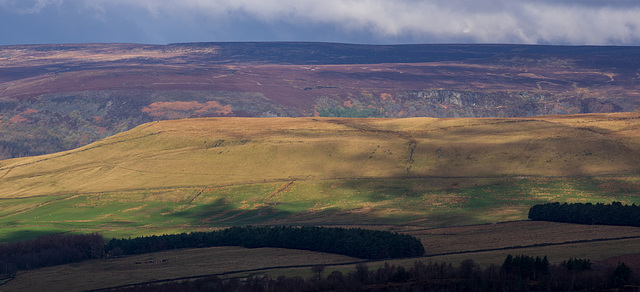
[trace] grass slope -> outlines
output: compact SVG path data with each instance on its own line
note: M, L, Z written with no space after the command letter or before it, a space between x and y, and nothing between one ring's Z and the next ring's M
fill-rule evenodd
M279 118L252 118L192 119L150 123L75 150L48 155L0 161L0 235L7 241L32 237L41 233L62 231L99 232L115 236L130 236L187 231L250 224L406 224L424 226L442 226L525 219L528 208L532 204L551 201L640 203L640 113L540 117L523 119L443 119L423 118L401 119Z

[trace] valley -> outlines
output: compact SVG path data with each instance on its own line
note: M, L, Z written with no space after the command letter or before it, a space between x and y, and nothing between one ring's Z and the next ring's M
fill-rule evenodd
M520 117L563 114L632 112L638 109L639 55L636 47L580 47L501 45L414 45L376 46L321 43L196 43L159 46L130 44L83 44L6 46L0 47L0 158L41 155L76 148L151 121L204 117L299 117L324 116L406 118L411 117Z
M0 285L1 291L47 290L54 283L64 291L79 291L210 276L242 279L252 275L312 277L311 268L317 265L347 273L363 262L373 269L391 264L410 266L417 260L458 264L470 258L482 266L500 265L507 254L547 255L554 264L570 258L587 258L604 268L623 258L637 272L640 234L637 227L566 224L526 220L530 206L547 202L640 204L640 120L638 92L639 49L632 47L582 47L499 45L421 45L371 46L316 43L210 43L165 45L103 44L0 46L0 244L21 241L52 233L75 234L99 233L108 239L219 230L234 226L313 226L359 228L398 232L419 238L427 251L423 257L380 261L307 251L270 248L215 247L179 250L89 261L19 272Z

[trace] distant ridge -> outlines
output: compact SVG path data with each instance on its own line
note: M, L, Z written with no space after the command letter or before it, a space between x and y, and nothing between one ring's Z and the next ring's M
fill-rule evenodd
M203 117L298 117L321 116L350 117L519 117L564 114L634 112L640 107L640 80L637 76L640 65L640 47L565 46L432 44L418 45L364 45L329 43L247 42L243 43L203 43L156 45L128 44L81 44L0 46L0 159L43 154L72 149L151 121Z
M494 44L404 44L382 45L316 42L200 42L198 43L175 43L160 47L173 48L198 47L218 47L222 49L218 59L239 62L253 61L266 63L299 65L322 64L369 64L392 63L412 63L483 60L512 55L541 55L547 57L569 57L580 59L597 54L598 58L606 58L617 65L631 65L624 61L626 56L632 56L640 52L640 48L632 46L578 46L544 45ZM632 57L631 62L639 62Z

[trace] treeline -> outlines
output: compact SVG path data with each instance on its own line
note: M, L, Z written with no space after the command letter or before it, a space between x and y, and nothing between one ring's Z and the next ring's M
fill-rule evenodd
M596 203L598 204L586 203L573 203L569 204L565 203L561 204L557 202L535 205L530 208L528 216L530 220L548 221L585 224L620 225L629 226L640 226L640 206L632 205L624 205L618 201L611 204Z
M622 263L615 268L592 269L589 260L575 259L558 264L551 264L543 258L524 255L514 256L509 255L501 266L493 265L481 269L473 260L466 260L457 266L445 263L426 263L417 260L411 267L398 266L387 263L377 269L370 269L364 264L358 264L354 270L346 273L340 271L324 272L325 268L319 265L310 269L315 275L309 278L280 276L276 278L264 275L251 276L245 279L225 279L215 276L189 281L175 281L162 284L149 284L110 290L121 292L174 291L307 291L598 291L622 288L626 285L639 285L638 279L633 277L631 269ZM576 262L580 268L575 267Z
M420 256L426 253L420 240L412 236L389 232L360 229L331 228L317 227L248 227L233 227L217 231L207 232L196 232L171 235L154 236L125 239L112 239L106 245L106 253L115 256L154 252L172 249L223 246L240 246L249 248L270 247L307 250L339 254L366 259L379 259L413 257Z
M8 244L0 245L0 275L11 275L20 270L36 269L42 267L71 263L91 259L102 258L105 254L105 245L103 237L98 234L51 234L27 241Z
M89 259L98 259L107 256L116 256L138 254L183 248L195 248L221 246L240 246L249 248L272 247L309 250L346 255L366 259L380 259L422 256L425 252L420 240L414 237L390 232L358 229L312 227L252 227L237 227L211 232L198 232L124 239L113 239L106 243L100 234L54 234L42 236L32 240L0 245L0 276L13 275L18 271L82 261Z

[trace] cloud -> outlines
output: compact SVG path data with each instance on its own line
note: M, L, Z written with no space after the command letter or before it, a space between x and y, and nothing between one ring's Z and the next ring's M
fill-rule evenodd
M9 0L0 0L0 8L19 14L32 14L41 12L44 8L49 6L56 5L60 5L63 0L25 0L21 1Z
M219 27L232 30L225 34L233 39L233 30L238 29L235 34L239 41L243 39L242 34L252 35L250 26L254 26L253 30L262 32L265 39L280 40L284 37L329 41L341 41L363 34L370 42L381 43L406 42L472 42L495 43L562 44L619 44L640 45L640 0L563 0L486 0L482 1L464 0L225 0L0 0L0 8L23 14L37 14L47 7L57 6L58 10L71 9L90 14L107 25L117 26L115 18L128 18L139 27L136 31L162 38L164 29L165 39L170 42L174 38L171 34L190 33L194 36L215 38L219 34L224 34ZM314 33L323 39L313 37ZM156 32L153 27L160 25Z

